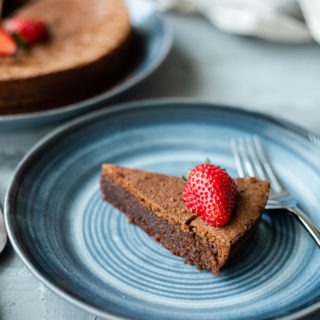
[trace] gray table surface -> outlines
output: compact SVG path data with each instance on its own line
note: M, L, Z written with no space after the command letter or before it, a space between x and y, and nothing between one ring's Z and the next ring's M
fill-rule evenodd
M160 68L147 79L113 102L133 101L139 99L165 97L190 97L221 104L237 106L266 113L288 120L320 135L320 48L317 44L303 45L290 45L270 43L251 38L234 36L220 32L205 20L198 16L188 17L167 14L165 18L171 26L174 40L172 49L167 58ZM47 320L82 319L96 319L95 315L90 315L65 301L48 290L28 271L9 245L0 258L0 320L41 319ZM41 127L10 131L0 134L0 201L2 201L15 167L29 148L55 126ZM307 319L320 319L320 314L317 314Z

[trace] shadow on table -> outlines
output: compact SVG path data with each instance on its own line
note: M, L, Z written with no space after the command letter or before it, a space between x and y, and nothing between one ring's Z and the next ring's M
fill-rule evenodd
M156 71L140 83L117 99L112 102L123 102L133 100L148 99L162 97L192 97L199 82L199 77L192 58L175 45L174 44L166 59L159 67Z

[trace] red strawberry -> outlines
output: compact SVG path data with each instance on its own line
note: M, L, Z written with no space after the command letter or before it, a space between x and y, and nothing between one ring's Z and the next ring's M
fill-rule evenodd
M19 43L19 41L26 45L36 43L44 40L47 35L47 31L46 24L42 20L23 17L15 17L5 21L3 25L4 28L7 33L17 38Z
M0 30L0 56L4 56L13 55L17 50L17 45L15 41L7 34L1 29Z
M221 226L226 224L230 219L236 199L236 187L235 183L225 170L224 170L219 167L212 164L200 164L192 169L188 176L183 192L183 199L187 207L191 209L196 214L204 219L208 224L215 226Z

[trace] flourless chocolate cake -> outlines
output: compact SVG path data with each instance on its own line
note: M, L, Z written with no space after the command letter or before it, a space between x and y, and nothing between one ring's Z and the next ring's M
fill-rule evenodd
M18 16L40 19L46 23L49 34L47 41L21 49L13 56L0 57L0 114L12 114L32 112L62 106L79 101L101 92L107 89L121 79L129 67L132 56L131 47L131 25L127 8L122 0L32 0L26 2L20 8L10 14L14 17Z
M162 174L124 167L112 164L103 164L101 178L101 190L103 194L103 199L107 201L127 215L129 222L137 225L174 254L184 257L186 263L194 264L200 269L207 269L219 276L220 269L241 249L259 221L267 200L269 192L269 182L253 178L235 178L237 189L237 199L232 217L228 224L221 227L212 227L186 207L182 199L184 184L181 178Z

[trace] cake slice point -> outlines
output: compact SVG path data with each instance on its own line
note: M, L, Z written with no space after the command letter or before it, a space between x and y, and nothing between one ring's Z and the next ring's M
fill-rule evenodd
M264 209L269 193L269 182L253 178L234 178L237 188L237 200L230 222L222 227L214 227L208 224L201 218L188 209L182 199L184 184L181 178L158 173L129 168L113 164L103 164L102 169L100 183L103 199L124 213L128 218L129 222L138 226L173 253L184 258L186 263L194 264L200 269L207 269L219 276L220 269L239 252L259 221Z

